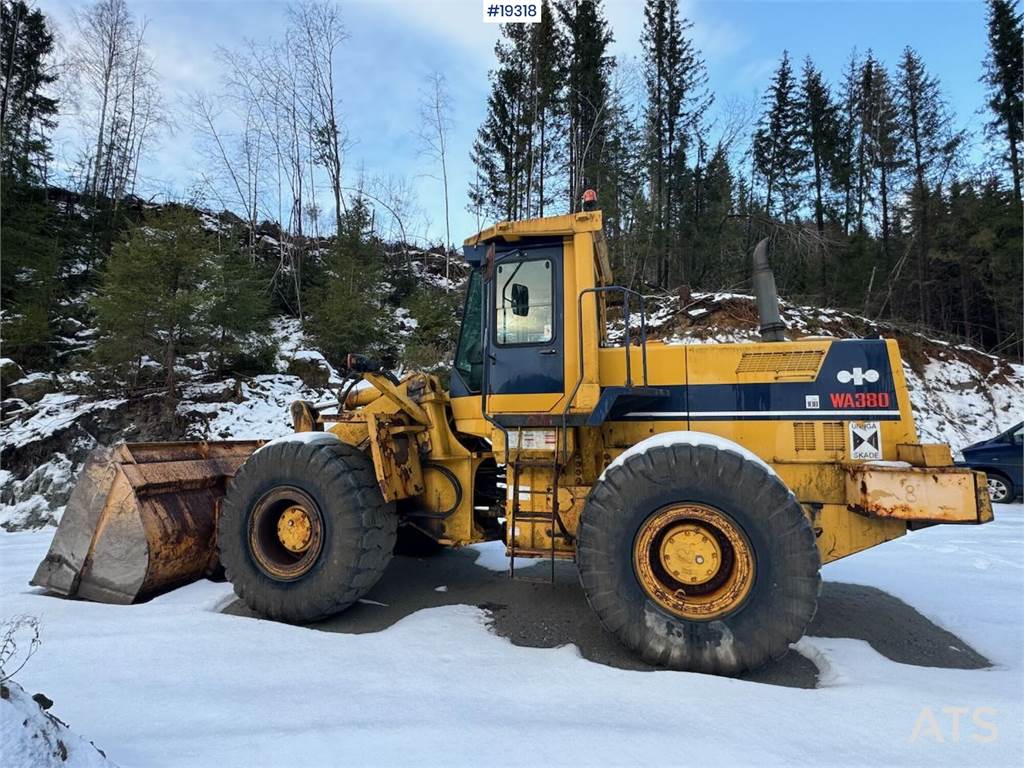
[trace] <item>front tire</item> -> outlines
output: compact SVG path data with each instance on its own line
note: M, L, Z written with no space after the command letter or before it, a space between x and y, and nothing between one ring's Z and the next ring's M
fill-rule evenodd
M391 558L395 542L397 518L392 504L383 501L369 458L355 448L340 442L307 443L296 441L268 445L249 458L234 477L225 495L218 527L220 558L237 595L253 610L269 618L294 624L322 620L349 607L378 581Z
M1014 497L1014 490L1012 482L1006 477L997 473L989 473L987 476L987 485L991 501L994 503L1010 503Z
M705 673L736 675L783 656L802 634L815 612L820 581L820 558L810 523L793 494L763 465L734 451L709 445L678 443L653 447L609 468L592 490L582 514L578 542L579 576L588 600L606 628L645 661L660 666Z

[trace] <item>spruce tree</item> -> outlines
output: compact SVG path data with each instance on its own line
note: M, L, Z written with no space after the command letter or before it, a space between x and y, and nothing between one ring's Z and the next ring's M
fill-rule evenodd
M541 17L538 23L530 25L530 81L532 112L531 117L532 134L529 153L530 163L529 173L530 189L527 202L527 215L543 217L554 199L561 143L557 133L557 122L561 106L561 92L560 53L565 43L548 0L542 0Z
M765 109L754 135L753 156L755 167L765 186L765 212L769 217L773 215L773 202L779 201L778 217L784 222L791 221L799 208L800 200L800 180L806 165L806 154L801 142L801 119L797 94L797 87L790 61L788 51L784 51L782 58L764 98Z
M348 353L364 353L386 357L390 354L393 337L393 316L388 313L385 297L380 294L380 286L383 276L383 246L372 229L373 213L364 197L356 197L341 218L342 226L331 248L320 283L312 292L311 310L308 326L317 342L318 347L332 364L341 365Z
M607 138L612 104L610 82L614 59L607 54L613 37L603 14L600 0L558 0L555 6L563 25L566 39L562 68L565 87L565 116L567 196L570 210L579 210L582 191L593 187L601 196L606 176L603 154Z
M206 347L213 354L212 367L220 372L231 371L261 373L272 370L274 347L268 340L270 328L270 301L263 276L256 270L244 248L231 247L211 254L203 269L208 275L206 283L201 289L203 293L202 320L208 340Z
M147 358L162 367L166 396L173 402L178 381L177 365L180 356L205 348L208 323L204 315L205 295L211 275L210 265L215 246L213 239L202 227L194 212L172 206L131 230L126 240L115 245L107 262L101 287L93 303L100 334L95 359L116 373L131 386L135 384Z
M960 139L951 131L951 116L940 92L937 80L928 73L919 55L912 48L906 47L899 65L896 97L899 110L899 130L903 141L908 148L913 179L911 202L917 257L917 289L920 319L927 323L929 319L929 303L927 299L929 272L929 250L931 246L931 221L930 200L933 188L949 168Z
M1024 138L1024 40L1024 25L1015 0L988 0L988 33L989 51L984 63L985 69L983 80L989 87L989 106L993 113L993 119L989 125L990 131L994 134L1002 136L1006 143L1005 160L1010 167L1014 197L1019 206L1022 200L1021 183L1022 170L1021 143Z
M688 150L697 142L701 119L711 102L706 87L707 77L704 62L686 34L693 24L679 17L678 0L647 0L644 11L644 25L641 41L644 48L644 73L646 92L644 116L652 227L651 240L656 268L655 284L667 287L676 238L682 227L685 214L683 187L688 165Z
M48 365L52 360L54 315L60 286L58 276L60 257L54 208L46 196L47 164L51 158L49 138L58 106L50 91L56 80L51 63L54 46L53 34L43 13L19 0L3 0L0 6L0 251L3 261L3 279L0 283L0 307L2 311L2 333L6 354L16 356L24 365Z
M37 9L30 9L23 0L3 0L0 6L0 173L7 182L45 181L45 166L51 158L48 133L54 128L58 102L49 92L56 79L50 60L54 47L53 34L43 13Z
M861 96L860 66L855 50L850 55L843 77L837 106L836 149L830 171L831 183L840 195L841 214L843 233L848 236L859 209L858 199L861 153L860 126Z
M818 236L816 246L821 267L820 284L822 298L827 302L827 255L824 243L826 206L828 190L829 169L834 168L838 141L837 112L828 87L821 74L815 67L811 59L807 57L804 62L801 78L799 104L799 110L802 115L801 145L808 160L815 226Z
M875 60L870 52L862 70L862 142L866 151L866 160L870 164L872 172L877 172L878 188L878 214L883 258L887 265L890 257L890 237L892 233L892 198L894 176L905 163L904 147L898 121L898 110L890 77L884 66Z
M834 166L837 143L837 111L828 86L808 56L804 61L800 86L799 109L802 114L801 144L808 160L813 200L815 224L819 237L823 237L827 202L829 169Z
M469 189L471 208L482 211L486 216L506 220L526 218L529 161L533 107L530 97L530 25L522 24L502 24L501 35L494 49L498 66L490 72L491 87L485 119L479 129L471 151L471 158L478 170L478 179Z

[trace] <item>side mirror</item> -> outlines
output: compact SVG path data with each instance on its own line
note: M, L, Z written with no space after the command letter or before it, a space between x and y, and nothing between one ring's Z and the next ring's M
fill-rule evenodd
M525 317L529 312L529 290L527 285L515 283L511 287L511 298L513 315Z

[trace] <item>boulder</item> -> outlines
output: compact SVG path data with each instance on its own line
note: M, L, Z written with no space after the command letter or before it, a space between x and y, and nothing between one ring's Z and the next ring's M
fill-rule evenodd
M0 402L0 418L4 419L18 415L22 415L29 410L28 404L23 400L16 398L6 398Z
M187 402L200 403L215 403L242 402L243 398L241 384L237 379L231 378L220 381L207 382L190 384L183 389L183 400Z
M57 391L56 383L51 375L43 372L29 374L10 384L8 390L11 397L20 399L30 403L36 403L46 395Z
M287 372L300 378L307 387L315 389L325 389L330 381L332 371L330 366L322 354L314 350L297 350L288 364Z
M2 387L2 396L6 397L9 386L11 383L23 378L25 374L22 368L13 360L9 358L0 358L0 387Z
M84 324L80 321L72 317L65 317L60 320L58 325L61 335L68 337L73 337L82 331L86 329Z

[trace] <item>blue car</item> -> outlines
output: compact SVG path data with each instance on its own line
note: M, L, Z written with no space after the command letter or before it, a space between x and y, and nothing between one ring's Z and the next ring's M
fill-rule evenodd
M991 500L998 503L1010 503L1024 490L1024 421L1008 430L994 437L967 447L962 452L964 459L960 464L986 472Z

